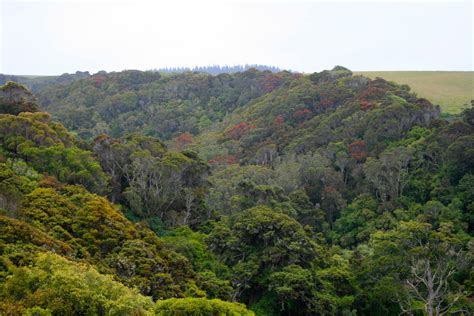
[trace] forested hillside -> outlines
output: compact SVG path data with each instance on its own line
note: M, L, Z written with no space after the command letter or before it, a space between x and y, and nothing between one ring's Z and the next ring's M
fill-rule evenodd
M5 84L9 81L12 81L26 85L31 91L36 93L46 86L55 85L66 85L72 83L73 81L89 77L91 73L87 72L76 71L78 72L71 74L66 73L59 76L20 76L12 75L0 74L0 84Z
M442 120L439 107L413 93L409 86L352 74L351 70L338 66L333 69L309 75L255 70L215 75L194 72L172 73L129 71L96 74L64 82L47 82L32 93L21 84L10 82L0 88L0 315L351 315L469 315L474 313L474 108L467 109L456 119Z

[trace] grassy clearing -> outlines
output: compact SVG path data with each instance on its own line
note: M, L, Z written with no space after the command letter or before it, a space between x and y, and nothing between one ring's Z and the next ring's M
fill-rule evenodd
M361 74L372 78L379 77L402 84L407 84L421 97L427 98L433 103L441 105L442 112L454 114L461 112L466 105L470 104L470 100L474 99L474 72L448 71L381 71L379 72L356 72L356 74Z

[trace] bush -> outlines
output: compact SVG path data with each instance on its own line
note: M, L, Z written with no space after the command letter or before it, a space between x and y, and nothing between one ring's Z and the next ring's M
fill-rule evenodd
M196 316L215 315L255 315L254 313L246 309L244 304L227 302L217 299L210 300L202 298L188 298L178 299L174 298L169 300L158 301L155 306L155 315L190 315Z

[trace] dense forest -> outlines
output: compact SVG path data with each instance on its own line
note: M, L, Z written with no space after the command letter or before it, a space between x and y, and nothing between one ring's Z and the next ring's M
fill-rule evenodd
M80 73L36 81L1 75L4 85L0 86L0 315L431 315L470 315L474 313L474 107L448 119L441 118L440 108L412 92L409 86L353 74L350 70L340 66L308 75L284 71L251 69L229 73L136 71Z

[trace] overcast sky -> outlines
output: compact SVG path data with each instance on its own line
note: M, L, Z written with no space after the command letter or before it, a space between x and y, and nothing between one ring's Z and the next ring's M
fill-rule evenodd
M114 71L126 69L150 69L164 67L203 65L266 64L299 71L310 72L330 68L338 64L354 70L473 70L473 1L379 1L359 2L346 0L326 2L316 1L138 1L129 2L107 1L37 1L31 2L0 0L0 55L0 73L42 75L89 70L94 73L99 70Z

